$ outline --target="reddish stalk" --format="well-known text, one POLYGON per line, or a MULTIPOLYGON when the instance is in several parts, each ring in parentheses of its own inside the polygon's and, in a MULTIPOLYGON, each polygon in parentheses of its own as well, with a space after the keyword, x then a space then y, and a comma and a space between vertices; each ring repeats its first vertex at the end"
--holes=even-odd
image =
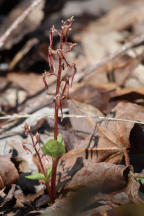
MULTIPOLYGON (((59 110, 57 105, 56 104, 55 102, 55 111, 54 124, 54 139, 57 140, 58 130, 58 112, 59 110)), ((56 98, 56 100, 57 100, 57 99, 56 98)))
POLYGON ((61 80, 62 64, 62 60, 59 56, 59 68, 57 77, 56 90, 55 105, 55 110, 54 125, 54 139, 57 140, 58 130, 58 118, 59 104, 59 100, 58 102, 59 98, 59 95, 61 80))
MULTIPOLYGON (((59 56, 59 67, 57 76, 56 91, 55 106, 55 110, 54 127, 54 139, 57 140, 58 132, 58 112, 61 105, 60 104, 60 100, 59 96, 61 81, 62 65, 62 59, 60 55, 59 56)), ((57 166, 59 158, 55 159, 57 160, 53 160, 52 167, 52 172, 51 183, 51 187, 52 201, 54 201, 56 196, 56 174, 57 166)))
MULTIPOLYGON (((40 165, 41 170, 44 176, 46 177, 46 172, 44 168, 44 165, 43 165, 39 151, 38 151, 36 146, 38 143, 38 141, 35 142, 37 143, 35 143, 32 132, 31 131, 28 125, 26 123, 25 128, 25 130, 28 135, 28 132, 30 136, 32 141, 32 145, 34 149, 40 165)), ((51 190, 50 189, 49 182, 47 182, 45 183, 47 191, 50 197, 50 199, 52 199, 51 190)))
POLYGON ((52 170, 51 185, 51 191, 52 201, 53 203, 56 197, 56 174, 57 166, 59 159, 58 157, 55 161, 54 159, 52 165, 52 170))
MULTIPOLYGON (((65 66, 71 69, 73 69, 72 79, 71 83, 72 83, 74 76, 76 72, 76 68, 75 64, 69 64, 64 54, 68 54, 67 53, 72 51, 76 44, 71 43, 67 42, 69 32, 71 29, 74 20, 72 16, 71 18, 66 20, 67 21, 62 21, 61 31, 60 32, 56 29, 53 26, 50 31, 49 37, 50 43, 48 50, 48 59, 50 68, 49 72, 44 73, 43 78, 44 84, 47 90, 48 86, 45 77, 48 76, 55 75, 57 78, 56 84, 55 103, 54 127, 54 139, 57 140, 58 132, 58 114, 60 109, 61 111, 61 120, 62 118, 62 107, 61 102, 62 104, 62 99, 68 96, 69 84, 69 78, 68 76, 64 78, 62 76, 62 71, 64 70, 65 66), (58 34, 60 38, 60 44, 58 49, 54 50, 53 47, 53 35, 54 33, 58 34), (55 65, 55 61, 54 56, 58 57, 58 71, 59 72, 55 73, 56 68, 55 65), (63 88, 61 90, 61 85, 62 81, 66 83, 65 84, 63 88)), ((54 201, 56 197, 56 174, 57 166, 59 159, 58 157, 56 160, 53 160, 52 167, 51 188, 52 203, 54 201)))

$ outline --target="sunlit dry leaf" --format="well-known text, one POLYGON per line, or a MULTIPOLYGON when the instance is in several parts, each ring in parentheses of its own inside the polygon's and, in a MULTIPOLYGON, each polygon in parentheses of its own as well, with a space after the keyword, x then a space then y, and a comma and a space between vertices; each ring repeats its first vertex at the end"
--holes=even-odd
POLYGON ((109 73, 109 77, 112 76, 112 78, 110 78, 110 81, 118 83, 120 85, 124 85, 126 81, 131 75, 132 73, 135 69, 140 63, 141 58, 139 57, 133 58, 126 55, 125 55, 120 58, 119 57, 119 62, 118 60, 113 63, 114 65, 112 67, 110 72, 109 73))
MULTIPOLYGON (((124 122, 119 120, 115 121, 105 120, 97 124, 97 128, 94 137, 97 137, 98 140, 97 145, 98 148, 111 148, 116 147, 122 150, 122 151, 125 149, 130 148, 130 142, 129 140, 130 132, 134 125, 134 123, 130 122, 124 122)), ((126 119, 140 121, 144 121, 144 117, 143 112, 144 114, 144 108, 141 106, 135 104, 123 102, 121 102, 113 109, 107 117, 115 118, 120 119, 126 119)), ((119 162, 120 162, 123 156, 121 153, 121 157, 113 156, 114 163, 119 162)), ((91 148, 96 145, 92 141, 90 146, 91 148)), ((101 153, 98 157, 100 159, 99 157, 104 157, 101 153)), ((107 153, 105 151, 105 153, 105 158, 107 153)))
MULTIPOLYGON (((143 88, 144 84, 144 75, 143 70, 144 72, 144 67, 142 63, 139 63, 139 64, 132 73, 132 74, 129 78, 125 83, 125 87, 128 88, 136 88, 138 90, 142 88, 143 88)), ((140 47, 140 48, 144 49, 141 47, 140 47)), ((143 56, 143 53, 142 54, 143 56)), ((143 57, 142 58, 143 60, 143 57)))
MULTIPOLYGON (((104 120, 98 125, 98 129, 108 142, 107 143, 103 142, 99 142, 98 145, 98 147, 102 147, 115 146, 122 148, 123 147, 130 147, 129 139, 129 135, 134 123, 129 122, 125 122, 118 120, 116 121, 104 120)), ((143 107, 135 104, 124 102, 120 102, 117 106, 113 108, 109 115, 107 115, 108 119, 110 117, 112 118, 128 120, 143 121, 144 121, 144 114, 143 116, 144 109, 143 107)), ((100 133, 98 132, 94 135, 98 135, 100 133)))
POLYGON ((105 25, 105 29, 122 30, 127 29, 128 27, 138 23, 142 23, 143 18, 144 6, 142 1, 134 1, 129 4, 123 4, 118 7, 117 7, 113 9, 105 16, 100 20, 99 19, 98 24, 99 28, 103 29, 105 25), (138 19, 135 18, 137 17, 138 19), (104 26, 101 26, 102 25, 104 26))
POLYGON ((36 94, 36 93, 44 88, 44 85, 42 80, 42 76, 35 73, 30 73, 18 72, 20 73, 16 72, 12 72, 14 73, 9 73, 7 76, 8 80, 9 80, 15 83, 22 88, 26 90, 26 92, 27 92, 31 95, 36 94))
POLYGON ((135 102, 133 101, 138 100, 136 101, 144 99, 144 88, 140 87, 141 88, 135 88, 135 86, 132 87, 134 88, 120 88, 116 89, 116 95, 110 99, 115 100, 121 100, 119 99, 126 100, 131 102, 135 102))
POLYGON ((105 54, 111 53, 120 48, 120 44, 118 41, 122 40, 122 36, 120 33, 120 32, 113 30, 109 31, 106 26, 101 25, 101 29, 99 29, 99 25, 96 25, 94 22, 89 25, 86 26, 86 30, 85 28, 83 32, 82 30, 77 38, 76 36, 76 40, 80 40, 82 44, 82 46, 84 50, 84 55, 86 56, 86 60, 88 63, 89 64, 94 64, 107 55, 105 54), (106 42, 109 41, 109 43, 106 42))
POLYGON ((15 107, 18 101, 19 105, 20 104, 27 98, 27 94, 26 91, 18 89, 13 88, 9 88, 5 91, 4 91, 3 95, 1 97, 2 105, 8 109, 11 107, 15 107))
POLYGON ((91 137, 92 138, 88 137, 83 141, 84 145, 79 147, 78 142, 75 148, 76 150, 69 152, 71 158, 72 160, 72 155, 77 155, 77 157, 83 157, 89 159, 90 159, 96 162, 100 162, 105 161, 113 163, 120 163, 124 155, 126 156, 125 152, 127 148, 131 148, 130 143, 129 136, 130 138, 130 133, 135 123, 128 121, 125 122, 121 120, 127 120, 144 121, 144 108, 141 106, 135 104, 123 102, 121 102, 114 108, 106 118, 114 118, 117 120, 107 120, 109 119, 99 120, 95 125, 93 129, 91 127, 91 137), (83 148, 84 149, 79 149, 79 148, 83 148))
MULTIPOLYGON (((70 100, 68 101, 69 113, 72 115, 80 115, 91 116, 89 115, 103 116, 103 114, 96 108, 91 105, 85 103, 81 103, 75 100, 70 100)), ((85 132, 83 133, 90 133, 90 135, 92 131, 95 126, 95 125, 98 120, 98 119, 90 117, 79 118, 71 117, 70 120, 72 124, 73 130, 85 132)))

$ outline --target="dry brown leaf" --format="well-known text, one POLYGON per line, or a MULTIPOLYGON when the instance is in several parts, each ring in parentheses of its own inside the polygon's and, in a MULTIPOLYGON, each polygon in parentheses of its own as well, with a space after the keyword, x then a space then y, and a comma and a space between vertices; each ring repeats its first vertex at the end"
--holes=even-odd
POLYGON ((105 25, 105 30, 107 29, 120 30, 118 31, 123 30, 133 25, 143 23, 144 15, 143 16, 144 8, 143 1, 135 1, 128 4, 123 4, 120 6, 113 9, 101 19, 98 22, 99 30, 100 28, 102 29, 105 25))
MULTIPOLYGON (((68 104, 69 110, 70 115, 85 115, 89 116, 90 115, 103 116, 103 114, 96 108, 91 105, 85 103, 81 103, 75 100, 68 100, 68 104)), ((97 121, 97 120, 98 119, 89 117, 81 118, 82 119, 72 117, 70 120, 72 124, 73 130, 85 132, 84 133, 91 133, 93 129, 94 128, 97 121)))
POLYGON ((114 61, 113 65, 112 63, 112 67, 109 73, 110 80, 111 82, 115 82, 119 84, 120 85, 124 85, 126 81, 130 76, 135 69, 140 63, 141 58, 139 57, 133 58, 127 55, 124 55, 116 61, 114 61))
MULTIPOLYGON (((98 130, 95 134, 95 135, 99 135, 99 131, 102 136, 99 136, 100 140, 104 135, 104 139, 102 142, 102 140, 98 142, 98 147, 114 147, 116 146, 120 148, 126 147, 126 148, 130 147, 129 138, 130 132, 134 124, 135 123, 128 122, 124 122, 117 120, 118 121, 114 121, 104 120, 106 121, 102 121, 98 126, 98 130), (103 142, 106 138, 107 142, 103 142)), ((140 121, 144 121, 144 117, 143 112, 144 114, 144 108, 141 106, 135 104, 124 102, 120 102, 117 106, 113 108, 109 115, 107 115, 108 119, 110 116, 111 118, 131 120, 140 121)))
MULTIPOLYGON (((75 145, 75 150, 68 152, 68 156, 66 153, 65 157, 71 157, 71 159, 77 157, 81 157, 85 158, 90 159, 96 162, 103 162, 120 163, 124 155, 125 155, 126 158, 126 149, 131 147, 130 145, 129 136, 130 138, 130 133, 134 125, 134 123, 129 121, 130 120, 140 121, 144 121, 144 108, 141 106, 135 104, 123 102, 121 102, 113 109, 112 110, 108 116, 107 114, 107 118, 111 118, 129 120, 125 122, 124 122, 120 120, 109 120, 107 119, 103 120, 99 120, 99 121, 96 125, 91 132, 92 135, 91 138, 89 137, 82 141, 83 145, 82 146, 77 143, 76 147, 75 145), (84 149, 79 149, 82 148, 84 149)), ((127 158, 124 159, 128 160, 127 158)))
MULTIPOLYGON (((96 64, 96 62, 100 62, 106 56, 112 53, 117 50, 121 47, 121 41, 124 42, 127 40, 127 36, 129 33, 129 28, 133 30, 133 27, 138 25, 142 26, 143 24, 143 15, 144 7, 142 2, 138 2, 134 1, 136 2, 131 2, 131 4, 121 4, 121 6, 115 8, 110 11, 100 19, 99 19, 95 21, 91 22, 84 26, 84 28, 79 31, 77 35, 73 35, 76 41, 80 41, 84 55, 85 56, 83 60, 83 62, 87 62, 87 66, 90 64, 96 64), (126 30, 128 34, 123 34, 123 32, 118 31, 120 30, 126 30)), ((126 79, 129 69, 131 72, 131 69, 127 67, 127 71, 122 72, 126 79)), ((137 51, 137 48, 134 49, 137 51)), ((101 77, 100 73, 99 76, 101 77)), ((102 77, 104 77, 103 74, 102 77)))
MULTIPOLYGON (((80 157, 78 161, 77 159, 77 164, 72 164, 68 167, 66 167, 67 161, 62 160, 60 159, 58 170, 59 171, 58 178, 58 186, 59 190, 63 189, 63 191, 68 193, 66 198, 58 199, 55 204, 51 207, 47 208, 47 213, 52 213, 56 216, 59 211, 59 215, 70 215, 75 211, 75 215, 79 215, 83 216, 96 214, 101 215, 100 213, 104 213, 102 215, 114 207, 130 202, 131 202, 131 197, 129 198, 126 192, 127 188, 131 188, 135 185, 131 184, 131 180, 132 178, 134 183, 134 176, 130 177, 128 176, 132 174, 132 172, 130 169, 124 166, 120 165, 116 165, 108 163, 94 163, 90 161, 83 160, 80 157)), ((138 195, 139 188, 135 186, 135 191, 138 195)), ((71 158, 67 158, 67 160, 71 161, 71 158)))
POLYGON ((1 97, 1 101, 3 108, 4 106, 6 111, 10 109, 11 107, 15 107, 17 103, 20 104, 26 99, 28 94, 27 93, 26 91, 14 88, 7 88, 3 93, 1 97))
POLYGON ((126 167, 121 165, 116 165, 108 163, 95 163, 89 160, 84 160, 81 158, 77 158, 77 160, 75 164, 71 167, 69 167, 69 169, 64 167, 64 161, 60 161, 60 166, 62 170, 62 175, 59 180, 62 186, 65 182, 64 189, 71 191, 75 190, 79 190, 84 187, 93 188, 98 192, 110 192, 122 189, 126 185, 126 181, 123 173, 126 169, 126 167))
POLYGON ((14 165, 11 161, 9 156, 2 156, 1 154, 0 159, 0 189, 2 189, 2 188, 15 182, 18 178, 19 177, 18 172, 14 165))
POLYGON ((24 89, 31 95, 36 94, 36 93, 44 88, 44 85, 42 80, 42 76, 38 74, 34 73, 30 72, 32 73, 16 72, 12 72, 14 73, 8 73, 7 77, 8 79, 9 80, 15 83, 19 86, 24 89))
POLYGON ((115 91, 118 86, 117 84, 113 83, 97 83, 92 81, 90 82, 84 81, 86 82, 79 83, 76 85, 74 85, 70 96, 74 99, 80 102, 82 102, 90 104, 96 107, 101 111, 104 112, 108 109, 112 110, 110 109, 114 106, 109 103, 108 103, 111 98, 115 96, 115 91))
MULTIPOLYGON (((143 70, 144 72, 144 67, 142 63, 142 60, 141 62, 135 69, 132 73, 132 74, 126 82, 125 85, 126 88, 134 88, 132 87, 139 89, 139 88, 143 88, 144 84, 144 75, 143 70)), ((144 48, 140 47, 141 48, 143 49, 144 48)))
MULTIPOLYGON (((97 129, 93 137, 97 137, 97 146, 99 148, 112 148, 116 147, 120 149, 122 150, 120 151, 125 151, 125 149, 130 148, 130 144, 129 140, 130 132, 134 125, 134 123, 130 122, 115 121, 105 120, 97 124, 97 129)), ((141 106, 135 104, 123 102, 120 102, 110 113, 107 117, 115 118, 119 119, 123 119, 140 121, 144 121, 144 117, 143 112, 144 114, 144 108, 141 106)), ((113 163, 120 162, 123 156, 123 154, 119 155, 113 155, 113 160, 110 161, 113 163)), ((107 154, 105 151, 105 154, 98 154, 98 158, 107 158, 107 154)), ((89 147, 91 147, 91 148, 96 145, 95 143, 91 143, 89 147)))
POLYGON ((116 89, 116 96, 115 94, 114 98, 118 97, 117 98, 119 97, 120 100, 120 97, 123 97, 122 99, 128 100, 129 99, 130 101, 131 97, 128 98, 128 95, 127 98, 123 98, 125 97, 124 96, 129 94, 130 95, 132 93, 137 94, 137 98, 136 95, 134 99, 141 99, 139 98, 143 99, 144 95, 144 88, 140 87, 142 88, 138 88, 132 87, 134 88, 122 88, 116 89))
POLYGON ((76 35, 75 40, 78 41, 78 40, 81 42, 86 60, 90 65, 95 64, 101 59, 103 59, 107 54, 111 53, 120 48, 120 43, 117 41, 121 41, 123 39, 122 34, 121 35, 118 31, 114 31, 106 28, 107 30, 106 32, 105 27, 106 26, 102 26, 101 30, 99 32, 99 26, 97 22, 93 22, 89 25, 87 25, 86 29, 83 30, 85 31, 81 31, 78 37, 76 35), (109 43, 106 42, 109 41, 109 43))

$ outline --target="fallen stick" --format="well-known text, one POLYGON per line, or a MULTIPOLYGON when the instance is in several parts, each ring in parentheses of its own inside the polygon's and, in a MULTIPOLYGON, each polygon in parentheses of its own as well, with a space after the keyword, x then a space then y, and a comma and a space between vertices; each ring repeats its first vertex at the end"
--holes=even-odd
POLYGON ((18 17, 6 31, 0 38, 0 47, 1 49, 4 45, 7 39, 12 32, 22 23, 32 10, 42 2, 42 0, 33 0, 33 1, 29 7, 18 17))

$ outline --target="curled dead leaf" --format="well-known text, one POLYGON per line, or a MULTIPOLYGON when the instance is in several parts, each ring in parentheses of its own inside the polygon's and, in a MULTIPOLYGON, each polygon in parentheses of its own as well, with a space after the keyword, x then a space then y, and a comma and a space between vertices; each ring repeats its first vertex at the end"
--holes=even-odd
MULTIPOLYGON (((137 121, 143 121, 144 123, 144 117, 143 112, 144 114, 144 108, 141 106, 131 103, 124 102, 120 102, 117 106, 115 106, 107 116, 107 119, 99 121, 100 122, 96 125, 96 129, 92 140, 91 138, 91 143, 88 147, 93 148, 97 146, 97 148, 113 148, 117 147, 117 148, 121 149, 121 154, 116 154, 110 162, 113 163, 120 163, 125 153, 126 149, 131 147, 129 139, 130 135, 130 133, 135 123, 130 121, 132 120, 137 121), (114 120, 109 120, 109 118, 116 119, 114 120), (95 140, 97 140, 96 144, 95 140)), ((98 160, 103 162, 102 158, 107 158, 108 155, 106 151, 103 153, 99 152, 98 155, 98 160)))
POLYGON ((103 162, 99 163, 92 162, 91 160, 85 160, 84 158, 75 156, 75 160, 70 160, 72 159, 71 157, 64 159, 65 158, 60 159, 58 167, 58 186, 59 190, 76 190, 80 189, 84 187, 90 187, 95 188, 97 192, 101 192, 118 190, 126 186, 127 181, 128 177, 129 169, 122 165, 117 165, 103 162))

